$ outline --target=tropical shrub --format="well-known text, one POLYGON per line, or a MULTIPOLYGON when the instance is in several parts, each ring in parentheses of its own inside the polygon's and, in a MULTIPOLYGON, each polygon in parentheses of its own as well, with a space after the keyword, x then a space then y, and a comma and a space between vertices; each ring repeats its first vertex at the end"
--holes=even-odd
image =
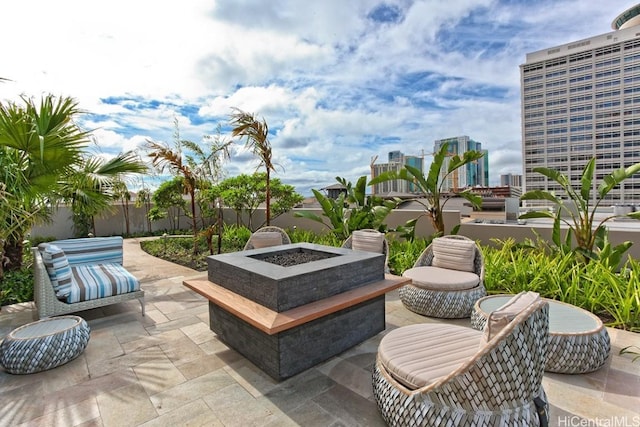
POLYGON ((629 257, 620 272, 613 270, 603 263, 598 262, 586 263, 576 263, 573 252, 545 251, 544 242, 520 244, 516 244, 512 238, 503 241, 493 240, 495 246, 482 248, 485 262, 485 286, 489 293, 516 293, 528 290, 538 292, 544 297, 561 301, 578 306, 602 317, 607 325, 640 332, 640 262, 629 257))
POLYGON ((23 256, 23 264, 21 268, 7 271, 0 279, 0 306, 23 302, 32 301, 33 297, 34 279, 32 266, 33 262, 33 257, 29 248, 25 248, 23 256))
POLYGON ((292 230, 287 230, 292 243, 300 243, 304 242, 337 247, 341 246, 344 241, 345 240, 331 232, 318 234, 312 231, 296 228, 292 230))
POLYGON ((3 230, 0 235, 3 241, 7 264, 0 264, 0 276, 5 265, 10 269, 20 269, 22 265, 23 243, 25 235, 34 224, 48 220, 51 212, 50 207, 57 202, 61 179, 81 162, 82 151, 90 144, 89 133, 82 131, 76 124, 75 119, 81 112, 76 101, 71 98, 44 95, 39 102, 22 95, 21 103, 11 102, 0 102, 0 170, 2 170, 1 186, 10 196, 3 203, 0 212, 3 230))
POLYGON ((222 244, 224 249, 223 252, 230 252, 242 250, 249 239, 252 233, 250 229, 244 226, 230 225, 225 225, 223 229, 222 240, 222 244))
MULTIPOLYGON (((626 168, 621 168, 604 177, 602 183, 598 186, 595 198, 592 198, 592 191, 596 157, 594 157, 585 166, 581 174, 580 189, 573 188, 567 175, 555 170, 543 167, 534 168, 534 171, 557 183, 564 190, 564 194, 559 195, 543 190, 536 190, 530 191, 521 196, 521 200, 545 200, 553 204, 555 213, 545 210, 528 212, 520 216, 520 219, 539 218, 549 218, 554 220, 552 235, 552 243, 562 252, 574 252, 582 257, 584 261, 599 259, 604 261, 615 268, 622 259, 622 255, 628 250, 632 243, 628 241, 614 247, 609 244, 607 236, 606 222, 621 215, 610 215, 598 221, 595 216, 597 209, 611 190, 628 178, 640 172, 640 162, 626 168), (565 238, 561 238, 560 225, 562 221, 568 228, 565 238), (571 202, 571 206, 565 203, 565 199, 571 202), (573 248, 573 238, 577 244, 573 248)), ((632 212, 625 216, 640 219, 640 212, 632 212)))
MULTIPOLYGON (((401 170, 385 172, 374 178, 368 185, 373 185, 387 181, 401 179, 409 182, 417 187, 421 197, 426 198, 426 203, 419 198, 414 200, 422 205, 437 235, 444 235, 445 229, 443 210, 448 199, 442 200, 443 186, 448 176, 461 167, 478 160, 483 157, 484 153, 473 150, 466 151, 462 157, 456 155, 450 156, 448 149, 448 143, 444 143, 435 154, 428 173, 426 177, 420 169, 407 165, 401 170), (447 162, 446 172, 442 170, 447 162), (448 162, 444 161, 448 158, 448 162)), ((475 209, 481 205, 481 197, 472 193, 469 188, 457 194, 470 202, 475 209)), ((405 236, 412 239, 415 235, 413 231, 419 217, 408 222, 404 228, 409 231, 405 236)))
POLYGON ((293 216, 305 218, 318 222, 324 225, 337 237, 343 240, 349 237, 353 231, 363 229, 373 229, 383 232, 387 231, 384 221, 389 214, 398 204, 400 200, 385 200, 374 195, 366 196, 367 176, 361 176, 355 186, 344 178, 336 177, 337 181, 345 187, 347 193, 341 193, 337 199, 331 199, 313 188, 313 192, 323 211, 322 217, 312 212, 295 212, 293 216), (324 222, 324 218, 328 219, 329 223, 324 222))
POLYGON ((413 240, 397 239, 391 237, 389 240, 389 267, 392 274, 401 275, 406 270, 413 267, 413 266, 420 255, 432 240, 431 238, 417 238, 413 240))

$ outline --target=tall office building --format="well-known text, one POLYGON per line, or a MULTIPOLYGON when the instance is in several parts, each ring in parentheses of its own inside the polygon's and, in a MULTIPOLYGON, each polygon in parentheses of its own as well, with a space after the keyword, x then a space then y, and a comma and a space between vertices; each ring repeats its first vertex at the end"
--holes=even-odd
POLYGON ((487 150, 482 150, 482 144, 471 139, 467 136, 459 136, 435 141, 434 146, 434 152, 438 152, 444 143, 448 144, 447 150, 449 154, 441 170, 441 179, 443 183, 442 187, 443 191, 448 191, 452 189, 480 186, 489 186, 489 178, 488 155, 487 150), (456 170, 449 175, 445 177, 450 157, 458 154, 461 158, 465 152, 471 150, 481 151, 485 154, 480 160, 468 164, 456 170))
MULTIPOLYGON (((579 188, 582 169, 591 158, 596 157, 596 168, 592 194, 595 200, 596 189, 604 176, 621 167, 627 167, 640 161, 640 26, 640 4, 617 16, 612 25, 615 31, 555 47, 527 54, 525 64, 521 65, 522 130, 524 177, 525 190, 547 190, 562 194, 561 187, 532 170, 537 167, 547 167, 566 174, 574 188, 579 188)), ((612 204, 640 202, 640 176, 634 176, 610 192, 607 198, 612 204)))
POLYGON ((522 187, 522 175, 518 174, 514 174, 508 173, 510 174, 504 174, 500 175, 500 185, 503 186, 522 187))
MULTIPOLYGON (((398 171, 406 165, 416 168, 424 174, 423 163, 423 157, 406 155, 399 151, 393 151, 388 153, 388 163, 376 164, 371 164, 371 179, 379 175, 384 172, 393 171, 398 171)), ((390 193, 416 193, 418 190, 414 184, 403 180, 394 180, 377 184, 372 187, 372 193, 378 195, 386 195, 390 193)))

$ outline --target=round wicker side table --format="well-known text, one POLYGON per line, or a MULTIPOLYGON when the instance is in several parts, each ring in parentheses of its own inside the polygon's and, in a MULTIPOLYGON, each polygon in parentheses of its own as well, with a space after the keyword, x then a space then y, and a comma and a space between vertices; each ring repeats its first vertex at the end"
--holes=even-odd
MULTIPOLYGON (((573 305, 545 298, 549 305, 549 337, 545 370, 549 372, 573 374, 580 374, 594 371, 603 366, 609 356, 610 348, 610 340, 607 330, 600 319, 592 313, 573 305)), ((484 329, 489 313, 495 310, 511 299, 514 295, 492 295, 479 299, 476 303, 472 312, 471 319, 472 327, 479 330, 484 329)))
POLYGON ((90 329, 85 320, 77 316, 62 316, 40 320, 24 325, 15 329, 7 335, 0 345, 0 363, 7 372, 14 374, 29 374, 51 369, 71 361, 83 352, 90 338, 90 329))

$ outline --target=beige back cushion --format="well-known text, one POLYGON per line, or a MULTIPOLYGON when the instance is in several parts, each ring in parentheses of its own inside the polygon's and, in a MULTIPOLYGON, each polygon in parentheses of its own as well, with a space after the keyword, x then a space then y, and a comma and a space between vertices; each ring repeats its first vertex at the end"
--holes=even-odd
POLYGON ((432 266, 448 269, 471 272, 475 271, 474 265, 476 245, 474 241, 440 237, 436 238, 432 241, 432 248, 434 257, 432 262, 432 266))
POLYGON ((276 231, 274 232, 260 232, 254 233, 251 237, 251 242, 254 248, 263 248, 281 245, 283 244, 283 241, 281 233, 276 231))
POLYGON ((379 253, 383 253, 384 238, 385 238, 383 233, 373 230, 357 230, 352 233, 352 249, 355 250, 379 253))
POLYGON ((483 339, 480 345, 485 344, 495 337, 505 327, 520 313, 525 309, 540 299, 539 293, 528 291, 530 292, 522 292, 516 295, 500 307, 489 314, 484 330, 483 339))

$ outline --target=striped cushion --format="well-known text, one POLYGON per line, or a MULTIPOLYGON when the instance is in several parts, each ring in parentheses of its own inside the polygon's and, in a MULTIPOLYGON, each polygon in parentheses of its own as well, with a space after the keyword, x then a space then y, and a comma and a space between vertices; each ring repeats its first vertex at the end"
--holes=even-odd
POLYGON ((384 234, 374 230, 358 230, 353 232, 352 241, 352 249, 355 250, 379 253, 383 253, 383 247, 385 238, 384 234))
POLYGON ((254 248, 258 249, 282 245, 283 241, 282 235, 278 232, 265 231, 263 232, 258 232, 254 233, 251 237, 251 242, 254 248))
POLYGON ((42 256, 43 262, 45 266, 56 295, 59 298, 64 298, 70 293, 72 280, 72 275, 67 256, 66 256, 64 251, 56 245, 43 243, 44 244, 39 245, 39 250, 42 256))
POLYGON ((101 263, 117 263, 122 265, 123 261, 123 239, 120 235, 110 237, 102 237, 86 238, 58 240, 53 243, 64 251, 68 259, 71 266, 101 263))
POLYGON ((121 265, 116 263, 111 263, 107 264, 81 265, 71 267, 72 277, 71 291, 66 300, 67 303, 72 303, 90 300, 132 292, 140 289, 139 281, 121 265))
POLYGON ((410 389, 415 389, 427 386, 450 374, 469 359, 476 354, 482 333, 473 329, 455 325, 441 324, 415 324, 394 329, 382 338, 378 351, 378 358, 387 371, 398 381, 410 389))
POLYGON ((437 267, 462 271, 474 272, 475 268, 474 264, 476 244, 471 240, 462 240, 443 237, 433 239, 432 243, 433 247, 433 256, 432 266, 437 267))

